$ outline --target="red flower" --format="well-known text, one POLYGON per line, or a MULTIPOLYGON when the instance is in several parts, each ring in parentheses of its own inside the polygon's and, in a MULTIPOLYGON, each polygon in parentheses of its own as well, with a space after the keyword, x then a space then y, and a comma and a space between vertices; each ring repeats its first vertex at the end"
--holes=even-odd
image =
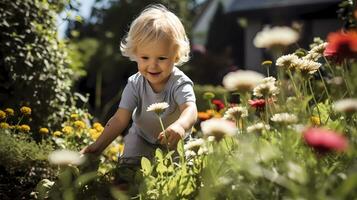
POLYGON ((347 139, 343 136, 335 132, 320 128, 310 128, 305 131, 304 131, 303 135, 306 143, 310 146, 314 148, 316 150, 321 153, 324 153, 330 151, 344 151, 348 148, 348 143, 347 139))
POLYGON ((263 99, 255 99, 253 100, 248 100, 249 105, 257 109, 262 108, 266 107, 265 106, 265 100, 263 99))
POLYGON ((212 100, 212 103, 216 106, 216 110, 218 111, 224 108, 225 108, 225 107, 224 103, 220 100, 214 99, 216 100, 212 100))
POLYGON ((339 61, 345 58, 357 58, 357 32, 355 32, 351 31, 346 33, 338 32, 330 33, 327 38, 328 44, 324 52, 324 56, 329 57, 331 57, 339 61))

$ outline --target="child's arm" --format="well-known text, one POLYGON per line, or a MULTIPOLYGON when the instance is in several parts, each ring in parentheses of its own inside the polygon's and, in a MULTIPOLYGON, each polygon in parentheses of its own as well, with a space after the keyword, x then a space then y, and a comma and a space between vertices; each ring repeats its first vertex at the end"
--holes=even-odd
POLYGON ((179 119, 177 120, 167 128, 166 128, 165 132, 167 136, 168 141, 166 143, 165 139, 164 134, 162 131, 159 135, 158 139, 159 139, 161 144, 168 144, 170 148, 175 148, 177 144, 178 141, 185 136, 186 132, 187 132, 192 128, 195 123, 197 119, 197 108, 195 103, 193 102, 187 102, 179 106, 181 114, 180 115, 179 119))
POLYGON ((128 125, 131 117, 131 112, 125 109, 119 108, 115 114, 108 121, 105 127, 104 128, 103 132, 100 136, 95 142, 81 150, 82 155, 83 154, 88 153, 99 154, 119 135, 121 134, 128 125))

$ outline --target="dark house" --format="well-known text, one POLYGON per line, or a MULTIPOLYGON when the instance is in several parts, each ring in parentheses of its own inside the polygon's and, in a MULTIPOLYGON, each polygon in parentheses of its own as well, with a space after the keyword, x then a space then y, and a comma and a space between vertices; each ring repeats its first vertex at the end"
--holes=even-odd
POLYGON ((260 62, 266 59, 270 59, 270 55, 263 49, 259 49, 254 46, 253 41, 255 35, 267 25, 276 26, 290 26, 295 23, 301 25, 301 36, 298 42, 299 46, 303 48, 308 48, 308 45, 312 42, 314 37, 320 37, 325 40, 328 33, 340 29, 343 23, 338 20, 336 13, 340 0, 208 0, 202 15, 198 17, 193 28, 193 43, 205 45, 208 51, 222 52, 222 49, 229 48, 230 55, 234 65, 242 69, 249 69, 264 72, 260 62), (204 29, 205 25, 207 30, 204 29))

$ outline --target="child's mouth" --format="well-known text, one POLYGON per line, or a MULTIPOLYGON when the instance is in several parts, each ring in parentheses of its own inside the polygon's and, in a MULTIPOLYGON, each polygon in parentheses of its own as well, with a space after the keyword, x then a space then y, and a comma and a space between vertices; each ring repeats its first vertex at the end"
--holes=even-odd
POLYGON ((161 72, 149 72, 150 75, 154 76, 158 76, 161 72))

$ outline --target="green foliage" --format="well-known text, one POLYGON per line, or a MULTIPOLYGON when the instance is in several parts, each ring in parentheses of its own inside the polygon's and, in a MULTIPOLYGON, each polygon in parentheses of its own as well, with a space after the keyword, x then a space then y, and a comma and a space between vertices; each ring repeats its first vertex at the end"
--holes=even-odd
POLYGON ((206 99, 204 99, 204 93, 208 92, 212 92, 215 96, 214 99, 229 100, 230 100, 231 96, 231 94, 221 86, 203 85, 199 85, 195 84, 194 89, 194 90, 196 97, 196 103, 198 110, 204 111, 205 110, 210 109, 210 106, 206 99))
POLYGON ((1 87, 0 101, 6 106, 14 107, 20 105, 26 105, 32 108, 34 112, 32 116, 35 128, 41 125, 49 127, 58 125, 64 114, 64 110, 68 110, 69 105, 73 104, 70 91, 72 82, 70 77, 72 72, 67 68, 68 62, 65 51, 65 45, 57 39, 56 18, 57 12, 63 9, 65 1, 59 1, 55 3, 46 1, 18 0, 6 0, 0 2, 0 36, 1 40, 0 47, 0 77, 1 87))
POLYGON ((52 150, 51 142, 43 141, 41 143, 37 143, 29 136, 22 133, 15 134, 8 129, 0 129, 0 186, 0 195, 1 199, 30 199, 30 195, 39 181, 43 179, 54 177, 54 173, 47 163, 47 156, 52 150))
POLYGON ((140 194, 137 196, 142 199, 192 199, 196 194, 199 187, 200 174, 203 162, 202 158, 186 159, 184 155, 182 140, 178 145, 178 155, 173 163, 172 156, 174 151, 165 154, 159 149, 156 150, 155 157, 155 162, 151 163, 147 158, 142 158, 141 165, 143 176, 143 180, 140 187, 140 194))
POLYGON ((5 167, 9 171, 16 169, 29 168, 37 161, 39 162, 47 160, 47 156, 52 150, 52 144, 47 141, 44 141, 40 143, 36 143, 32 138, 24 133, 19 133, 15 134, 8 129, 0 129, 0 161, 1 165, 5 167))

